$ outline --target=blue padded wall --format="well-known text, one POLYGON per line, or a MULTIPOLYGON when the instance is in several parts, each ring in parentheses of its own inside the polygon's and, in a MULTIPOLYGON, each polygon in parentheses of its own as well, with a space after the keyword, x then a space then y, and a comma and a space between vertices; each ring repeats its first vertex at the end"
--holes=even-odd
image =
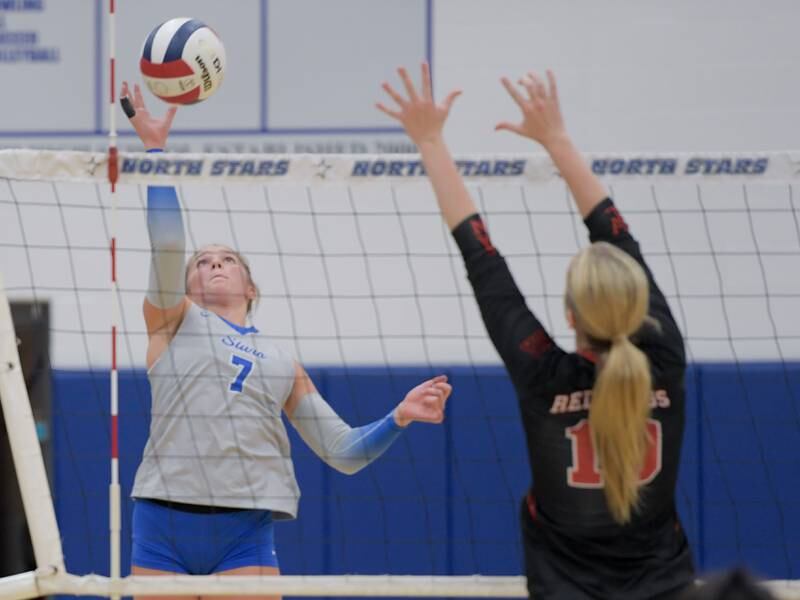
MULTIPOLYGON (((518 534, 519 501, 529 483, 526 451, 515 394, 501 367, 442 367, 437 368, 322 368, 309 371, 321 392, 351 425, 363 424, 385 415, 416 383, 438 372, 448 373, 455 388, 444 426, 414 425, 378 462, 353 477, 343 476, 324 465, 289 428, 298 480, 302 491, 299 520, 276 525, 276 536, 282 571, 294 574, 360 573, 513 575, 521 573, 521 550, 518 534)), ((710 364, 692 366, 687 375, 687 425, 677 497, 678 508, 701 570, 715 570, 743 563, 764 577, 786 579, 800 576, 800 364, 710 364)), ((57 371, 53 372, 54 495, 68 569, 73 573, 108 572, 108 501, 109 464, 108 373, 57 371)), ((123 572, 128 573, 130 541, 130 487, 148 433, 149 387, 143 371, 120 373, 121 482, 123 487, 123 572)))

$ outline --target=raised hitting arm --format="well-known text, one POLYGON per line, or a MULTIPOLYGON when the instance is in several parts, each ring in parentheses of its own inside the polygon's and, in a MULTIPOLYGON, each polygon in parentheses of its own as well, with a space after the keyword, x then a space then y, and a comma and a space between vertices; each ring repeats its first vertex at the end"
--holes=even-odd
POLYGON ((174 187, 168 186, 148 186, 147 195, 147 224, 151 247, 151 265, 146 300, 152 307, 167 310, 184 303, 185 295, 184 272, 185 236, 180 204, 174 187))
MULTIPOLYGON (((181 322, 186 308, 184 273, 185 236, 180 204, 173 186, 147 186, 147 225, 151 248, 151 262, 147 292, 143 306, 145 321, 150 342, 147 354, 147 365, 152 365, 171 339, 181 322)), ((121 106, 148 152, 161 152, 164 148, 177 108, 172 106, 162 118, 153 117, 147 109, 139 86, 135 85, 132 95, 126 82, 122 86, 120 97, 121 106)))

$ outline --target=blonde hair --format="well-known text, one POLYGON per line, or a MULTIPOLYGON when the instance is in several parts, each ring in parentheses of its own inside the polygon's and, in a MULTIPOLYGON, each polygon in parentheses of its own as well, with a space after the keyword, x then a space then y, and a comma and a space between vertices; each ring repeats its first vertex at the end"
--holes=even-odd
POLYGON ((260 297, 260 290, 258 286, 254 281, 252 277, 249 261, 239 252, 227 246, 216 244, 208 244, 195 251, 187 262, 185 267, 184 284, 188 291, 188 285, 189 273, 197 258, 211 247, 217 247, 224 248, 229 252, 234 255, 244 268, 248 277, 248 282, 255 290, 255 299, 248 299, 247 306, 247 313, 250 314, 253 307, 257 304, 260 297))
POLYGON ((639 501, 639 480, 648 445, 647 422, 650 413, 651 375, 647 357, 630 341, 629 336, 640 328, 647 315, 649 292, 647 278, 641 266, 625 252, 605 242, 597 242, 581 251, 573 260, 568 271, 566 301, 574 316, 576 330, 585 336, 592 347, 601 353, 599 371, 594 385, 589 415, 590 427, 604 480, 604 491, 609 510, 616 521, 623 524, 629 521, 639 501))

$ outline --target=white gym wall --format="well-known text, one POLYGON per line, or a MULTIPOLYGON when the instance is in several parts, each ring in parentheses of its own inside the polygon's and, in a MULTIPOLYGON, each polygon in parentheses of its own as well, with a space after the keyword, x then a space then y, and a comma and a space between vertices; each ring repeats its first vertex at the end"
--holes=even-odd
MULTIPOLYGON (((494 123, 517 114, 497 80, 503 73, 514 77, 529 69, 553 68, 559 77, 565 113, 575 137, 586 151, 746 151, 796 148, 800 137, 800 68, 796 59, 796 33, 800 20, 800 5, 792 0, 708 0, 698 1, 572 0, 431 0, 430 20, 425 0, 118 0, 118 77, 136 79, 138 54, 147 32, 159 22, 181 14, 203 19, 219 31, 228 49, 230 66, 224 86, 213 100, 181 112, 174 128, 224 132, 214 135, 173 136, 175 146, 187 149, 265 148, 310 151, 386 151, 403 136, 368 132, 394 125, 372 107, 383 96, 378 84, 401 63, 414 69, 426 53, 428 34, 438 94, 454 88, 464 89, 448 126, 448 137, 456 153, 527 151, 531 146, 506 134, 493 134, 494 123), (321 130, 341 127, 368 133, 262 134, 263 129, 321 130)), ((104 24, 106 0, 6 0, 0 3, 0 73, 3 83, 0 145, 105 146, 105 139, 86 135, 107 126, 106 32, 104 24), (14 61, 15 51, 34 47, 50 52, 53 62, 14 61), (9 138, 9 130, 37 134, 9 138), (34 10, 8 10, 28 6, 34 10)))

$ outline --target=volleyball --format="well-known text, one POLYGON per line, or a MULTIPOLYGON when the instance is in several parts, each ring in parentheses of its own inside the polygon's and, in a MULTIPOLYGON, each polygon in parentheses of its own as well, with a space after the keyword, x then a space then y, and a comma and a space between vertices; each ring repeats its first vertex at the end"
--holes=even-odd
POLYGON ((174 18, 159 25, 151 31, 145 40, 141 55, 140 68, 145 83, 152 93, 161 99, 172 104, 193 104, 207 99, 219 88, 223 80, 226 61, 225 49, 221 40, 213 30, 201 21, 190 18, 174 18))

